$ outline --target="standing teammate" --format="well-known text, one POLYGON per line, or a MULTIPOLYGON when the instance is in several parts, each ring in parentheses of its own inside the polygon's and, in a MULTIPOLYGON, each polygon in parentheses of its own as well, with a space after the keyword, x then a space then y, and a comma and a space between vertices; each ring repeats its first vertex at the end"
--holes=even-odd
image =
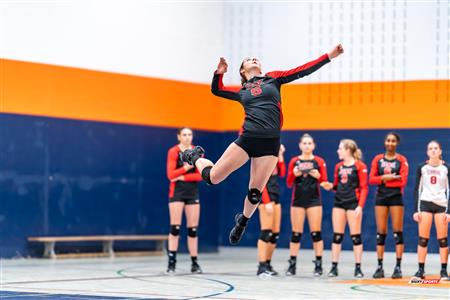
POLYGON ((286 168, 284 158, 285 147, 281 144, 278 158, 278 162, 270 177, 266 186, 263 191, 262 198, 262 202, 259 206, 260 220, 261 228, 260 237, 257 244, 259 263, 257 274, 259 276, 267 276, 278 275, 271 265, 272 256, 279 236, 281 221, 281 206, 279 198, 280 196, 280 190, 278 181, 278 177, 283 178, 286 173, 286 168))
POLYGON ((341 250, 341 245, 345 229, 346 222, 348 222, 355 256, 355 267, 354 276, 360 278, 364 276, 361 270, 361 260, 363 249, 361 234, 362 212, 367 196, 368 191, 367 180, 367 166, 361 161, 362 153, 355 142, 349 139, 345 139, 340 142, 337 152, 341 161, 335 166, 334 180, 334 184, 329 183, 323 184, 326 189, 332 189, 336 191, 335 196, 334 207, 332 211, 332 221, 334 234, 332 248, 332 267, 327 276, 334 277, 338 276, 338 270, 337 266, 341 250))
POLYGON ((192 261, 191 268, 191 273, 201 273, 202 271, 197 261, 198 247, 197 227, 198 227, 200 212, 200 207, 198 187, 198 182, 202 180, 200 173, 193 166, 183 163, 180 159, 179 154, 186 149, 192 149, 193 131, 189 128, 184 127, 178 130, 177 136, 179 144, 169 149, 167 160, 167 176, 170 181, 169 200, 170 224, 171 225, 168 243, 168 253, 169 259, 168 264, 167 273, 171 273, 175 272, 176 264, 176 255, 178 247, 180 228, 184 209, 186 215, 188 234, 188 246, 192 261))
POLYGON ((378 155, 373 159, 369 178, 369 183, 373 185, 378 185, 376 196, 375 213, 377 228, 377 244, 378 266, 373 276, 375 278, 384 278, 383 260, 384 252, 385 240, 387 232, 388 216, 391 215, 392 228, 396 246, 396 265, 391 277, 395 279, 402 278, 401 266, 401 262, 404 249, 403 234, 403 219, 404 213, 402 196, 404 187, 406 186, 408 174, 408 164, 406 158, 395 151, 400 142, 400 138, 398 134, 391 132, 386 135, 384 142, 386 152, 378 155))
POLYGON ((293 187, 292 194, 292 198, 290 214, 291 214, 292 235, 290 245, 290 254, 289 265, 285 275, 292 276, 296 274, 296 264, 305 218, 307 217, 316 258, 315 263, 314 276, 321 276, 323 273, 322 264, 323 242, 321 235, 322 209, 322 205, 320 191, 320 185, 328 180, 325 161, 321 158, 313 154, 315 148, 315 144, 312 136, 308 134, 304 134, 300 139, 299 146, 301 154, 292 158, 289 164, 287 182, 288 187, 293 187))
POLYGON ((228 66, 224 58, 221 58, 217 69, 214 74, 211 89, 213 94, 225 98, 241 103, 245 111, 245 120, 239 137, 225 151, 222 156, 215 164, 202 157, 204 151, 201 147, 185 150, 182 155, 183 161, 197 167, 205 181, 209 184, 218 184, 251 158, 250 177, 247 196, 245 197, 243 212, 235 215, 235 225, 230 233, 229 239, 231 244, 237 244, 241 240, 248 222, 261 200, 262 191, 277 163, 280 144, 280 133, 283 121, 281 107, 280 89, 282 85, 310 74, 317 70, 334 58, 343 53, 342 45, 338 45, 330 52, 321 56, 315 60, 293 69, 286 71, 274 71, 263 75, 261 71, 261 64, 257 58, 245 58, 241 65, 240 70, 242 85, 240 89, 232 89, 224 87, 222 80, 223 75, 227 70, 228 66))
POLYGON ((441 269, 440 274, 441 280, 450 280, 447 271, 447 264, 449 251, 448 246, 448 224, 450 221, 450 213, 449 208, 450 204, 449 187, 449 167, 442 159, 442 149, 440 144, 436 141, 432 141, 428 143, 427 149, 428 161, 419 165, 416 176, 415 193, 415 212, 413 216, 414 220, 418 223, 419 238, 417 250, 419 264, 419 268, 414 277, 423 279, 425 276, 425 263, 427 252, 427 247, 429 239, 431 226, 434 218, 435 227, 440 249, 441 269))

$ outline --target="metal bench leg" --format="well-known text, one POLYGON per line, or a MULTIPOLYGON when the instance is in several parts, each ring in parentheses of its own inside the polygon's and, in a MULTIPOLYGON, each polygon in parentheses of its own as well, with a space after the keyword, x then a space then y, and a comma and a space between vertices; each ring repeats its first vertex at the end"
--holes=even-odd
POLYGON ((103 252, 105 253, 109 253, 110 258, 111 257, 114 257, 113 242, 114 241, 104 241, 103 244, 103 252))
POLYGON ((55 259, 56 257, 55 250, 54 252, 55 242, 45 242, 44 245, 44 257, 49 258, 55 259))

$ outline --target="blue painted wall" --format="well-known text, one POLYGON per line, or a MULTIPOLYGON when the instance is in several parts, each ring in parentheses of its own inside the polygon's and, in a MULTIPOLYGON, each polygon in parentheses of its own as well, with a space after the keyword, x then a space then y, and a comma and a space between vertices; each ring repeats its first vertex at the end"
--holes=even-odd
MULTIPOLYGON (((118 234, 167 233, 169 227, 167 197, 169 184, 165 174, 167 150, 176 143, 176 129, 137 126, 4 114, 0 114, 0 257, 26 256, 35 253, 26 240, 27 236, 44 235, 118 234)), ((233 224, 234 214, 242 209, 243 198, 246 194, 249 171, 248 163, 218 186, 208 187, 202 183, 200 190, 202 209, 200 229, 200 251, 215 251, 219 245, 228 245, 228 233, 233 224)), ((398 130, 403 140, 398 151, 408 157, 411 168, 408 185, 405 191, 405 229, 408 233, 405 238, 407 251, 415 251, 417 240, 417 225, 412 221, 413 206, 412 191, 416 165, 425 159, 425 145, 431 138, 440 140, 445 150, 444 157, 449 157, 450 141, 450 129, 435 130, 398 130)), ((386 130, 309 131, 315 138, 317 145, 316 153, 327 160, 329 177, 337 160, 336 149, 340 138, 352 138, 356 140, 364 152, 365 160, 369 164, 375 154, 383 151, 383 140, 386 130)), ((216 161, 224 150, 238 135, 234 132, 219 133, 196 131, 194 143, 204 146, 207 151, 207 157, 216 161)), ((366 249, 375 250, 374 197, 375 188, 371 187, 369 197, 364 210, 363 239, 366 249)), ((279 245, 288 248, 290 235, 289 212, 290 192, 282 181, 283 222, 279 245)), ((324 208, 323 233, 326 248, 330 247, 332 238, 331 213, 333 194, 323 191, 324 208)), ((302 132, 298 131, 283 132, 282 140, 286 147, 286 161, 298 153, 298 139, 302 132)), ((259 220, 255 215, 241 245, 254 246, 259 235, 259 220)), ((306 226, 301 246, 310 248, 311 244, 306 226)), ((387 239, 387 250, 394 250, 392 235, 387 239)), ((437 243, 433 238, 430 244, 430 252, 438 251, 437 243)), ((351 249, 350 238, 346 235, 344 249, 351 249)), ((184 239, 180 250, 186 250, 184 239)))
MULTIPOLYGON (((177 142, 175 129, 120 125, 103 123, 0 114, 0 257, 27 256, 32 249, 26 241, 27 236, 52 235, 107 234, 159 234, 168 232, 169 225, 167 200, 169 183, 165 175, 167 150, 177 142)), ((201 225, 209 224, 198 229, 201 237, 200 251, 216 251, 218 246, 219 213, 217 195, 222 187, 205 188, 202 182, 201 191, 202 206, 201 225)), ((221 153, 221 135, 204 132, 197 132, 194 140, 208 148, 208 155, 216 160, 221 153)), ((186 249, 184 240, 181 249, 186 249)))

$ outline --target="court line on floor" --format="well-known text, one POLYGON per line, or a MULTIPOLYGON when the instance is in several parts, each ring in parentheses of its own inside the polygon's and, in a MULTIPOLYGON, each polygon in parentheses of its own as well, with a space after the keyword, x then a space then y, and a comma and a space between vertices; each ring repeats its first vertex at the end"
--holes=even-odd
MULTIPOLYGON (((387 289, 386 286, 378 285, 372 285, 363 284, 359 285, 352 286, 349 288, 358 292, 370 293, 379 294, 381 293, 386 295, 393 296, 414 297, 415 300, 417 298, 417 294, 404 294, 403 292, 399 293, 398 292, 387 289), (379 288, 380 289, 385 291, 378 291, 366 290, 362 288, 364 287, 370 287, 370 286, 379 288)), ((441 299, 442 296, 436 295, 431 295, 431 296, 432 298, 441 299)), ((436 289, 435 291, 441 291, 436 289)), ((427 297, 430 297, 430 295, 427 295, 427 297)))

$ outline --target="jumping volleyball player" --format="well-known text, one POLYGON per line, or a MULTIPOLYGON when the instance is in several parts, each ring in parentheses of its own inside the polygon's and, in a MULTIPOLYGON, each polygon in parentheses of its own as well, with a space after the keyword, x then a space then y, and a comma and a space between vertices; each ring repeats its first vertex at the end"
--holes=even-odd
POLYGON ((343 47, 339 44, 330 52, 321 56, 315 60, 293 69, 286 71, 275 71, 262 75, 260 61, 256 58, 244 58, 240 68, 242 87, 237 89, 225 88, 222 82, 223 74, 227 72, 228 66, 224 58, 221 58, 213 77, 211 88, 213 95, 236 101, 242 104, 246 117, 240 135, 234 142, 230 144, 216 164, 202 157, 204 150, 199 146, 184 151, 181 156, 183 161, 197 167, 205 181, 210 185, 220 183, 229 175, 251 159, 250 179, 248 192, 245 198, 243 212, 235 215, 235 225, 230 233, 229 238, 231 244, 237 244, 241 240, 248 222, 261 200, 262 191, 277 164, 280 145, 280 133, 283 119, 281 105, 280 89, 282 85, 310 74, 316 71, 331 60, 343 53, 343 47))

